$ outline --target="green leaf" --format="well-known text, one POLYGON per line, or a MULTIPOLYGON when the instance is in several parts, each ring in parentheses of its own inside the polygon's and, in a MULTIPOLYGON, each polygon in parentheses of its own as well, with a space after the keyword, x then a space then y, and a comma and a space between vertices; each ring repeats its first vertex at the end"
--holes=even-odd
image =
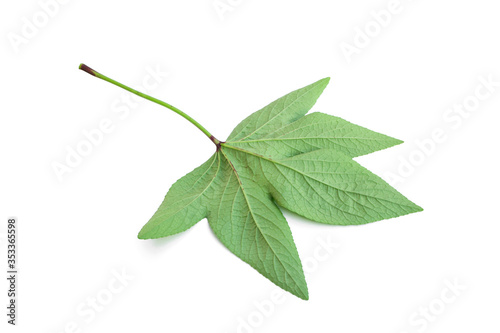
POLYGON ((303 299, 308 299, 308 291, 300 259, 289 227, 278 205, 313 221, 335 225, 357 225, 404 215, 422 210, 381 179, 351 159, 399 144, 401 141, 354 124, 337 117, 317 112, 304 116, 312 107, 328 83, 326 78, 289 94, 277 100, 246 118, 233 130, 227 142, 222 143, 210 136, 217 146, 217 152, 204 164, 182 178, 173 185, 156 213, 140 232, 139 237, 144 239, 164 237, 186 230, 205 217, 218 239, 232 252, 278 286, 303 299))
POLYGON ((308 291, 300 259, 289 227, 278 205, 316 222, 337 225, 354 225, 372 222, 404 215, 423 210, 381 179, 357 163, 352 158, 396 145, 401 141, 350 123, 340 118, 320 113, 306 114, 313 106, 329 82, 329 77, 288 94, 249 116, 234 129, 226 142, 221 142, 195 120, 174 106, 126 86, 82 64, 79 69, 171 110, 189 121, 207 136, 217 147, 216 153, 206 162, 174 183, 156 213, 139 233, 139 238, 146 239, 165 237, 187 230, 205 217, 218 239, 233 253, 280 287, 303 299, 308 299, 308 291))

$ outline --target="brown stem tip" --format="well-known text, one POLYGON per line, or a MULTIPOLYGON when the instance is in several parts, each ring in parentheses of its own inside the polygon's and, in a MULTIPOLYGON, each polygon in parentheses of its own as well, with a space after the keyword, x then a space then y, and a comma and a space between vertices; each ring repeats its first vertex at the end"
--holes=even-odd
POLYGON ((79 69, 84 71, 91 75, 96 76, 97 76, 96 73, 98 73, 86 65, 82 63, 81 65, 80 63, 79 69))

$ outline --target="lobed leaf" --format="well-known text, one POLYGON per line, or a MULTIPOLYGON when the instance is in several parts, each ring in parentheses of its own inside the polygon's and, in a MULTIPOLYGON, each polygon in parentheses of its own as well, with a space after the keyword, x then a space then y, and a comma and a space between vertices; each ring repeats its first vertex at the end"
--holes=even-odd
POLYGON ((399 216, 423 210, 381 179, 351 159, 399 144, 403 141, 372 131, 339 118, 321 113, 306 114, 312 107, 328 83, 328 77, 284 96, 243 120, 233 131, 225 143, 217 143, 217 152, 205 163, 177 181, 171 188, 156 213, 139 233, 139 238, 158 238, 172 235, 186 230, 205 217, 218 239, 232 252, 278 286, 303 299, 308 299, 308 290, 299 256, 289 227, 278 205, 316 222, 337 225, 351 225, 362 224, 399 216))

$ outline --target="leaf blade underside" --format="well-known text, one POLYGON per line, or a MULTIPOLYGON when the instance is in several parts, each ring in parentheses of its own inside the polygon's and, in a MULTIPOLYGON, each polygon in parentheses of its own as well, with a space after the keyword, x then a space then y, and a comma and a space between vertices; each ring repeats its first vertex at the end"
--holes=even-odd
POLYGON ((246 160, 249 166, 255 173, 261 184, 265 184, 272 195, 277 204, 297 214, 316 222, 337 225, 354 225, 368 223, 421 211, 422 208, 414 204, 379 177, 369 171, 350 158, 335 150, 322 149, 282 159, 275 159, 266 157, 226 144, 224 146, 233 151, 230 155, 234 158, 240 154, 246 155, 246 160))
POLYGON ((138 237, 141 239, 151 239, 169 236, 185 231, 201 220, 206 217, 206 207, 202 205, 203 197, 212 185, 218 172, 219 166, 217 156, 215 153, 210 159, 200 166, 181 178, 171 186, 163 202, 153 216, 140 231, 138 237))
POLYGON ((307 287, 301 263, 287 222, 279 209, 271 199, 270 195, 264 191, 260 185, 254 182, 251 176, 237 160, 229 159, 223 147, 218 154, 221 160, 221 184, 216 195, 221 200, 214 200, 208 214, 208 221, 217 238, 232 252, 274 283, 282 288, 303 299, 308 299, 307 287))
POLYGON ((329 83, 330 78, 325 78, 303 88, 294 91, 276 100, 260 110, 255 112, 238 124, 229 136, 227 141, 240 141, 245 140, 258 139, 265 135, 270 133, 304 116, 312 107, 323 91, 329 83))
POLYGON ((286 125, 272 133, 259 139, 254 140, 232 141, 227 141, 228 144, 265 155, 276 157, 288 157, 315 150, 324 148, 335 149, 351 157, 355 157, 365 155, 373 152, 391 147, 402 143, 402 141, 367 129, 363 127, 356 125, 337 117, 318 112, 314 112, 303 117, 298 120, 286 125))
POLYGON ((287 94, 252 114, 235 127, 226 142, 218 143, 217 152, 203 164, 174 183, 157 211, 139 233, 139 238, 145 239, 165 237, 187 230, 199 221, 206 217, 217 238, 233 253, 278 286, 303 299, 309 297, 303 270, 290 228, 278 205, 316 222, 337 225, 357 225, 404 215, 422 210, 380 178, 351 159, 402 143, 401 141, 354 124, 340 118, 317 112, 306 115, 328 84, 329 77, 287 94))

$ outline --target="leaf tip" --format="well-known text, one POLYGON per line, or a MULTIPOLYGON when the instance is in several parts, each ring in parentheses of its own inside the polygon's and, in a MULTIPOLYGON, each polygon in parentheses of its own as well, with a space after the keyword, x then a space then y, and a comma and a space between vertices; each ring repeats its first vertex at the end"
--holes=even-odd
POLYGON ((391 136, 385 136, 386 138, 386 146, 380 149, 381 150, 389 148, 400 145, 404 143, 404 141, 393 137, 391 136))
POLYGON ((303 283, 300 283, 296 286, 299 288, 294 288, 294 290, 288 289, 292 294, 303 300, 308 301, 309 299, 309 293, 307 283, 304 276, 304 278, 303 283))
POLYGON ((138 234, 138 239, 145 240, 149 239, 153 239, 154 237, 151 236, 144 227, 143 227, 138 234))
POLYGON ((317 82, 321 82, 324 86, 325 88, 329 83, 331 78, 330 77, 326 77, 322 79, 317 82))
POLYGON ((408 213, 407 213, 403 215, 410 214, 421 212, 425 210, 420 206, 410 201, 411 205, 409 206, 410 210, 408 213))
POLYGON ((309 294, 307 290, 307 288, 304 294, 296 295, 301 299, 307 301, 309 300, 309 294))

